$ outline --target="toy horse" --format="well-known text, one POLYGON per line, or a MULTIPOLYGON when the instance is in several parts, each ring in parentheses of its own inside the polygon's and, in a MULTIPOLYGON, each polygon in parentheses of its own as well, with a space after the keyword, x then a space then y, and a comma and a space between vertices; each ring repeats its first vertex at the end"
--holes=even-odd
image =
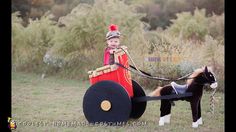
POLYGON ((185 85, 181 85, 177 84, 174 82, 172 82, 168 85, 166 85, 162 87, 158 87, 156 90, 149 94, 151 96, 160 96, 174 94, 182 94, 186 92, 191 92, 193 96, 187 97, 177 98, 166 100, 168 99, 165 99, 161 100, 161 104, 160 111, 161 111, 160 115, 159 126, 163 126, 165 122, 166 123, 170 123, 171 109, 171 103, 172 101, 183 100, 190 102, 192 113, 193 122, 192 123, 192 127, 197 128, 199 124, 200 125, 203 124, 201 114, 201 99, 203 92, 203 86, 206 84, 210 84, 210 87, 214 89, 217 87, 217 82, 215 77, 211 69, 207 67, 203 67, 203 68, 196 69, 189 77, 186 84, 185 85))

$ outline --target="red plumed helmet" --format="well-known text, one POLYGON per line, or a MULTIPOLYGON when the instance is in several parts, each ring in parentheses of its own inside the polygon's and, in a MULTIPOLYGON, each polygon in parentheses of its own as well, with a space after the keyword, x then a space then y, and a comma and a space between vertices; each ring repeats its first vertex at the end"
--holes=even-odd
POLYGON ((106 35, 106 39, 109 40, 109 39, 117 37, 118 39, 121 35, 121 34, 118 30, 118 26, 114 24, 111 24, 109 27, 109 31, 106 35))

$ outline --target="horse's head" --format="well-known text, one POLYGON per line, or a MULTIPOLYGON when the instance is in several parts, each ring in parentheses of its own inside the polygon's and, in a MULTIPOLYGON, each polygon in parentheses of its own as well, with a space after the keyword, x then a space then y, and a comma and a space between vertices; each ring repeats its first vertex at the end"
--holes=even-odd
POLYGON ((214 89, 218 86, 214 73, 213 73, 211 68, 208 68, 206 65, 203 69, 202 67, 202 74, 201 72, 197 78, 198 81, 203 84, 210 84, 210 87, 214 89))

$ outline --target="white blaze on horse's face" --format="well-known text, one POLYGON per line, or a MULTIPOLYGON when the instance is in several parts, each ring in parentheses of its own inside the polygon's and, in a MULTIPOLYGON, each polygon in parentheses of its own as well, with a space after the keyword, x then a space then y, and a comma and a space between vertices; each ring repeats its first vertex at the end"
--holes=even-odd
POLYGON ((217 88, 218 84, 217 82, 214 74, 210 74, 211 77, 213 77, 215 82, 210 85, 210 87, 214 89, 217 88))
POLYGON ((215 76, 212 72, 212 71, 211 67, 209 71, 207 66, 205 66, 204 71, 205 78, 209 81, 207 82, 210 83, 210 87, 214 89, 218 86, 215 76))

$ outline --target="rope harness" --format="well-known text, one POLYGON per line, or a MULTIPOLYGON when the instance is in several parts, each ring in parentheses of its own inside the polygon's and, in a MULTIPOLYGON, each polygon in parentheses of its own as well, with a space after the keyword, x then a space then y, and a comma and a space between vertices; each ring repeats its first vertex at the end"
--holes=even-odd
POLYGON ((213 115, 215 112, 215 97, 214 96, 216 92, 216 89, 214 89, 214 90, 210 97, 210 110, 213 115))
POLYGON ((192 96, 192 93, 188 92, 187 92, 183 94, 175 94, 160 96, 152 97, 148 96, 144 96, 140 97, 132 98, 133 101, 138 102, 142 102, 155 100, 168 99, 179 98, 188 97, 192 96))

